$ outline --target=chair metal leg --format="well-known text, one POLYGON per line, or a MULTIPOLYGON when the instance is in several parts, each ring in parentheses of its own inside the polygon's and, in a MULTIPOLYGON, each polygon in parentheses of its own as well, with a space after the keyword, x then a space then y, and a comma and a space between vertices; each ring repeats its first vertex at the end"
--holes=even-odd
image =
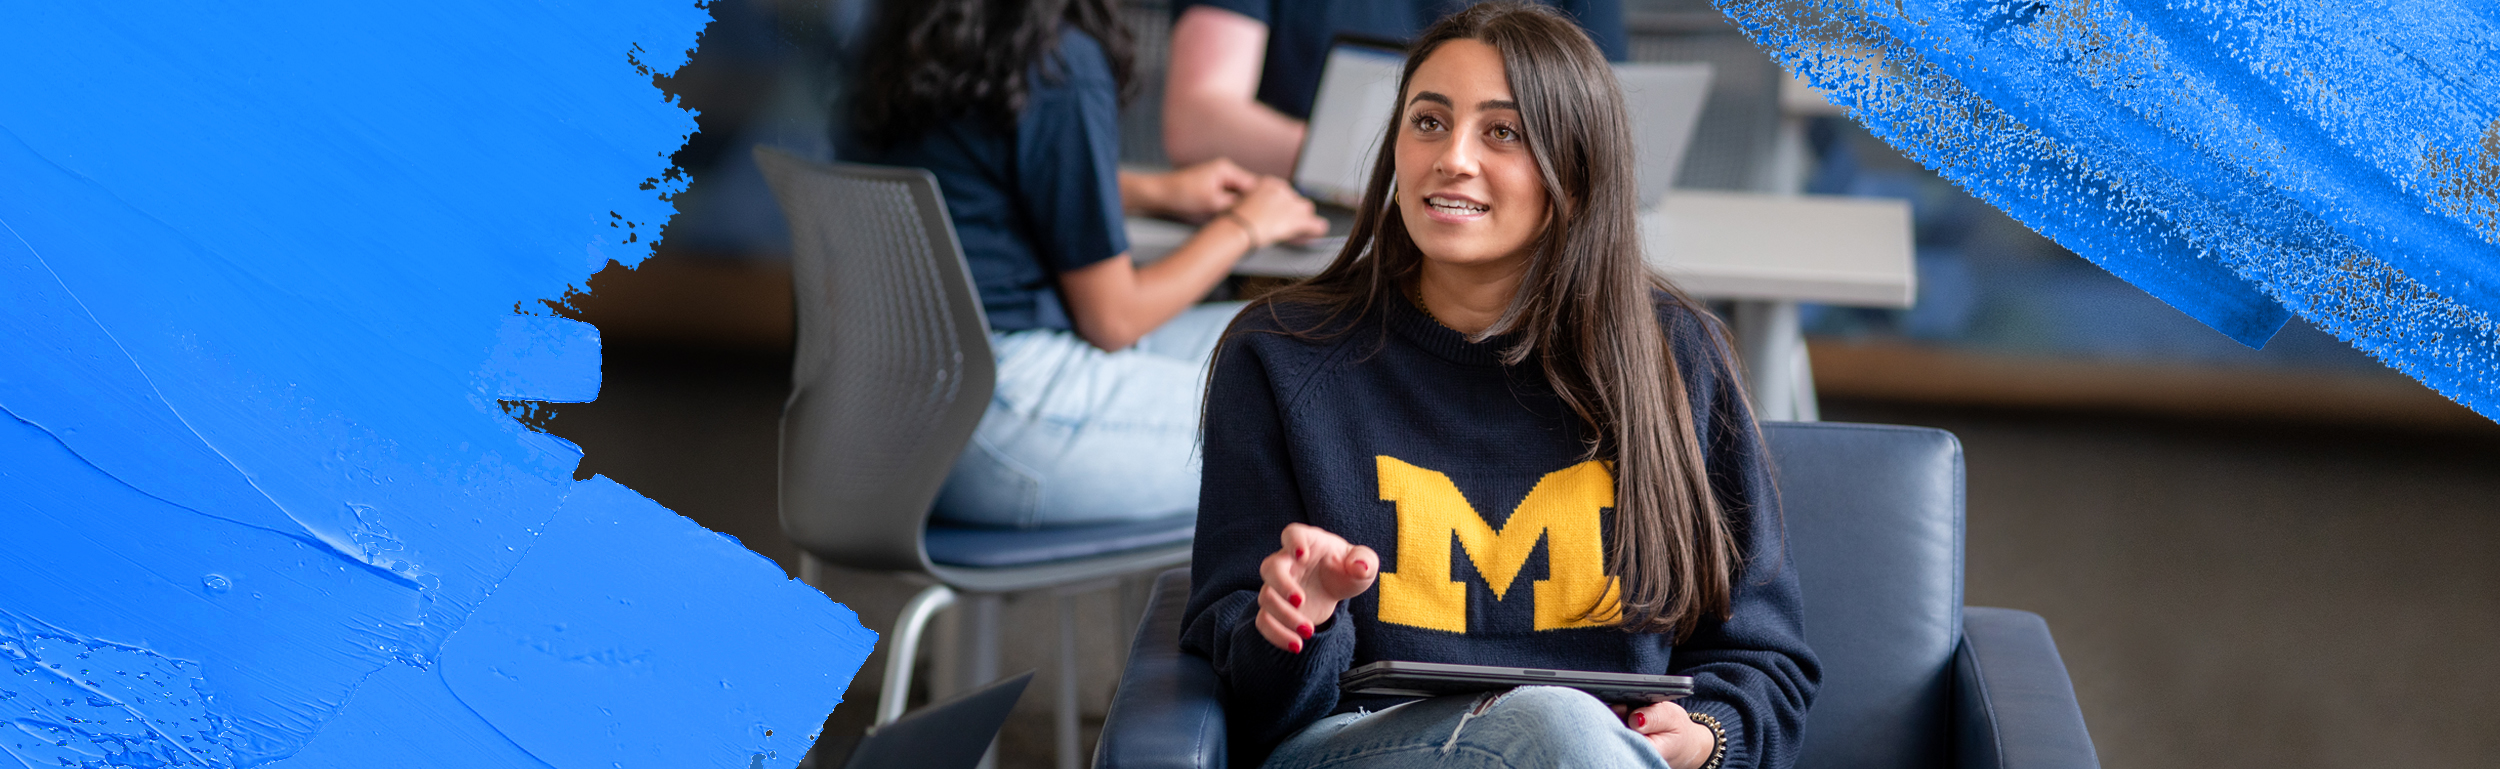
POLYGON ((964 635, 962 647, 964 658, 957 690, 951 694, 969 691, 1000 679, 1002 618, 1004 598, 998 594, 970 594, 964 596, 959 629, 964 635))
POLYGON ((1819 400, 1815 385, 1808 346, 1801 343, 1794 347, 1795 364, 1791 367, 1794 390, 1794 418, 1798 421, 1819 421, 1819 400))
POLYGON ((1811 393, 1811 382, 1799 383, 1802 340, 1797 303, 1788 301, 1744 300, 1735 303, 1734 317, 1730 319, 1739 356, 1744 364, 1756 416, 1763 420, 1796 420, 1802 418, 1799 407, 1800 393, 1811 393))
POLYGON ((1059 668, 1055 731, 1058 769, 1079 769, 1079 724, 1076 652, 1075 596, 1063 593, 1057 596, 1059 643, 1059 668))
MULTIPOLYGON (((972 594, 965 597, 963 610, 959 614, 959 627, 964 637, 961 644, 966 659, 961 669, 958 692, 969 691, 1000 678, 1000 642, 1004 598, 998 594, 972 594)), ((976 769, 996 769, 998 762, 998 744, 994 738, 976 769)))
POLYGON ((895 626, 893 642, 889 646, 884 681, 873 729, 895 721, 904 713, 921 636, 929 619, 939 611, 955 603, 957 593, 943 585, 932 585, 914 596, 901 613, 895 626))

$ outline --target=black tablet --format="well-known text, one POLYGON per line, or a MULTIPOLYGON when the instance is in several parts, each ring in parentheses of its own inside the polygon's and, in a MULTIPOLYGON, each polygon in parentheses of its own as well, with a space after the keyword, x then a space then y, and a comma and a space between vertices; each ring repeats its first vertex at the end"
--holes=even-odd
POLYGON ((1681 676, 1559 670, 1398 661, 1383 661, 1366 664, 1340 675, 1340 690, 1349 694, 1427 697, 1535 685, 1559 686, 1583 690, 1605 702, 1643 705, 1688 696, 1692 691, 1692 678, 1681 676))

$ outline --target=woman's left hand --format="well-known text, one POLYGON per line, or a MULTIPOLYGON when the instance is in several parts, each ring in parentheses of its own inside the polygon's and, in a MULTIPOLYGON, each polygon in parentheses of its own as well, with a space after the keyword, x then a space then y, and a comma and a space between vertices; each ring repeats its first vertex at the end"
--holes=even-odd
POLYGON ((1694 769, 1706 762, 1715 751, 1718 737, 1711 728, 1691 720, 1684 708, 1672 701, 1664 701, 1624 713, 1625 725, 1646 737, 1671 769, 1694 769))

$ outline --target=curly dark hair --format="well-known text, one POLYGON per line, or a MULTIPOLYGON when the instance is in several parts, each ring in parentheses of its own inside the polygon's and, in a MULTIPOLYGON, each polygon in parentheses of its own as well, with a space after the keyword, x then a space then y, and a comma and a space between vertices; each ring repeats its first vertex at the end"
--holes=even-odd
POLYGON ((1065 76, 1048 66, 1064 24, 1091 35, 1104 49, 1124 107, 1134 89, 1134 43, 1109 0, 885 0, 874 34, 861 58, 865 64, 853 95, 853 126, 862 140, 886 147, 945 121, 971 113, 1006 127, 1023 111, 1027 96, 1027 70, 1040 63, 1046 77, 1065 76))

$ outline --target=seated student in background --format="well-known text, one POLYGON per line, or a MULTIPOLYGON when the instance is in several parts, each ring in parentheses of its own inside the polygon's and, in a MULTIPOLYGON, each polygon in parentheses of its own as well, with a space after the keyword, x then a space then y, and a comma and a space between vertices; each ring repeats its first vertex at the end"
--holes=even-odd
POLYGON ((1325 224, 1288 185, 1216 160, 1161 175, 1118 170, 1117 112, 1133 72, 1130 42, 1107 0, 893 0, 886 3, 854 87, 851 131, 837 138, 840 157, 859 162, 927 168, 936 175, 990 323, 998 374, 994 399, 938 498, 936 516, 959 523, 1021 527, 1183 515, 1197 506, 1196 438, 1206 356, 1238 305, 1193 306, 1248 252, 1263 245, 1324 234, 1325 224), (1122 219, 1130 211, 1206 223, 1172 255, 1142 269, 1131 261, 1122 219))
POLYGON ((1203 488, 1181 644, 1211 661, 1222 683, 1236 765, 1269 767, 1787 767, 1793 762, 1820 668, 1804 639, 1798 582, 1790 563, 1764 447, 1719 323, 1643 266, 1637 242, 1631 137, 1621 95, 1595 45, 1546 6, 1493 1, 1436 23, 1413 48, 1350 240, 1321 275, 1256 300, 1235 320, 1215 358, 1208 395, 1203 488), (1692 676, 1693 695, 1626 711, 1574 689, 1535 687, 1424 699, 1339 696, 1340 673, 1382 659, 1692 676))
MULTIPOLYGON (((1163 109, 1164 146, 1176 165, 1225 157, 1256 173, 1290 177, 1332 41, 1340 32, 1389 41, 1406 41, 1435 20, 1469 5, 1465 0, 1182 0, 1176 2, 1163 109)), ((1621 0, 1547 0, 1583 27, 1610 61, 1629 60, 1621 0)))

